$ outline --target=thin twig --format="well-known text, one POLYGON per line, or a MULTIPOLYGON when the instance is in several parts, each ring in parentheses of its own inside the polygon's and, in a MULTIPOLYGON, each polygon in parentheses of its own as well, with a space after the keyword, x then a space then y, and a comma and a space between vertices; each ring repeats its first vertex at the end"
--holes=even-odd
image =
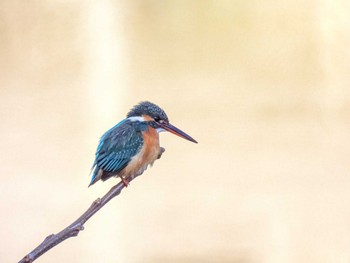
MULTIPOLYGON (((46 237, 43 242, 32 251, 19 261, 19 263, 30 263, 32 262, 45 253, 68 238, 77 236, 84 228, 84 224, 98 211, 113 198, 120 194, 121 191, 125 186, 123 182, 121 182, 111 188, 102 198, 99 198, 93 202, 89 208, 77 219, 71 224, 58 233, 56 234, 52 234, 46 237)), ((142 174, 143 173, 137 174, 133 177, 126 178, 125 180, 129 183, 138 176, 142 174)), ((158 158, 160 158, 165 149, 161 147, 161 152, 158 158)))
POLYGON ((121 182, 116 185, 112 187, 108 193, 104 195, 101 199, 99 198, 93 202, 86 212, 82 215, 70 225, 58 233, 47 236, 41 244, 23 258, 19 263, 31 263, 43 254, 60 243, 67 239, 71 237, 77 236, 84 228, 84 223, 90 218, 107 203, 116 196, 120 194, 121 190, 126 186, 121 182))

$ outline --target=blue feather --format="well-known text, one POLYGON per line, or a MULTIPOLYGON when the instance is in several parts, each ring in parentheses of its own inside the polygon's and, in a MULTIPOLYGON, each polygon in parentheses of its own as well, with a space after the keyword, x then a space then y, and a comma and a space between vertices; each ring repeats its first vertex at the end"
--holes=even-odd
POLYGON ((91 185, 100 179, 105 180, 118 173, 127 166, 133 156, 134 156, 139 152, 142 147, 143 143, 142 130, 143 132, 148 127, 140 122, 133 122, 127 119, 124 119, 105 133, 101 138, 96 151, 92 178, 90 184, 91 185), (99 173, 100 169, 103 173, 99 173))

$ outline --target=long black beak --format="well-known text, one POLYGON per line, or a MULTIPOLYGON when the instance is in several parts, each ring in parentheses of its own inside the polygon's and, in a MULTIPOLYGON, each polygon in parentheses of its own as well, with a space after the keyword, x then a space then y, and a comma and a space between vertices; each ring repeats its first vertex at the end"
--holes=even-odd
POLYGON ((199 143, 197 141, 187 134, 174 126, 169 123, 158 123, 161 127, 162 128, 180 137, 195 143, 199 143))

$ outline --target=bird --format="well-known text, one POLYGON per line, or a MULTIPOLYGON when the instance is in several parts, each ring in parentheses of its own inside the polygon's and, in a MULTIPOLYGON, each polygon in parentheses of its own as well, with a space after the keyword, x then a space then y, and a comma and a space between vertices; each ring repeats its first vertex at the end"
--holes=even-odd
POLYGON ((154 103, 147 101, 143 101, 136 105, 127 113, 126 118, 121 121, 104 133, 100 139, 95 155, 95 159, 91 169, 92 173, 92 177, 90 182, 89 187, 100 180, 105 181, 113 177, 119 177, 125 186, 128 186, 127 178, 136 176, 141 174, 160 157, 164 150, 160 145, 159 138, 159 133, 167 131, 194 143, 198 143, 195 139, 171 124, 165 111, 154 103))

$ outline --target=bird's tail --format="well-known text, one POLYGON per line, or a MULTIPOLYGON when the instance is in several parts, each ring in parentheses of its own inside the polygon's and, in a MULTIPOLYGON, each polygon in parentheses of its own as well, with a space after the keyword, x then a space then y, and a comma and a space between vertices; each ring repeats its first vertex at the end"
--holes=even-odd
POLYGON ((97 165, 94 165, 92 168, 92 177, 90 183, 88 187, 89 187, 95 183, 99 180, 101 179, 102 172, 101 174, 100 169, 97 165))

